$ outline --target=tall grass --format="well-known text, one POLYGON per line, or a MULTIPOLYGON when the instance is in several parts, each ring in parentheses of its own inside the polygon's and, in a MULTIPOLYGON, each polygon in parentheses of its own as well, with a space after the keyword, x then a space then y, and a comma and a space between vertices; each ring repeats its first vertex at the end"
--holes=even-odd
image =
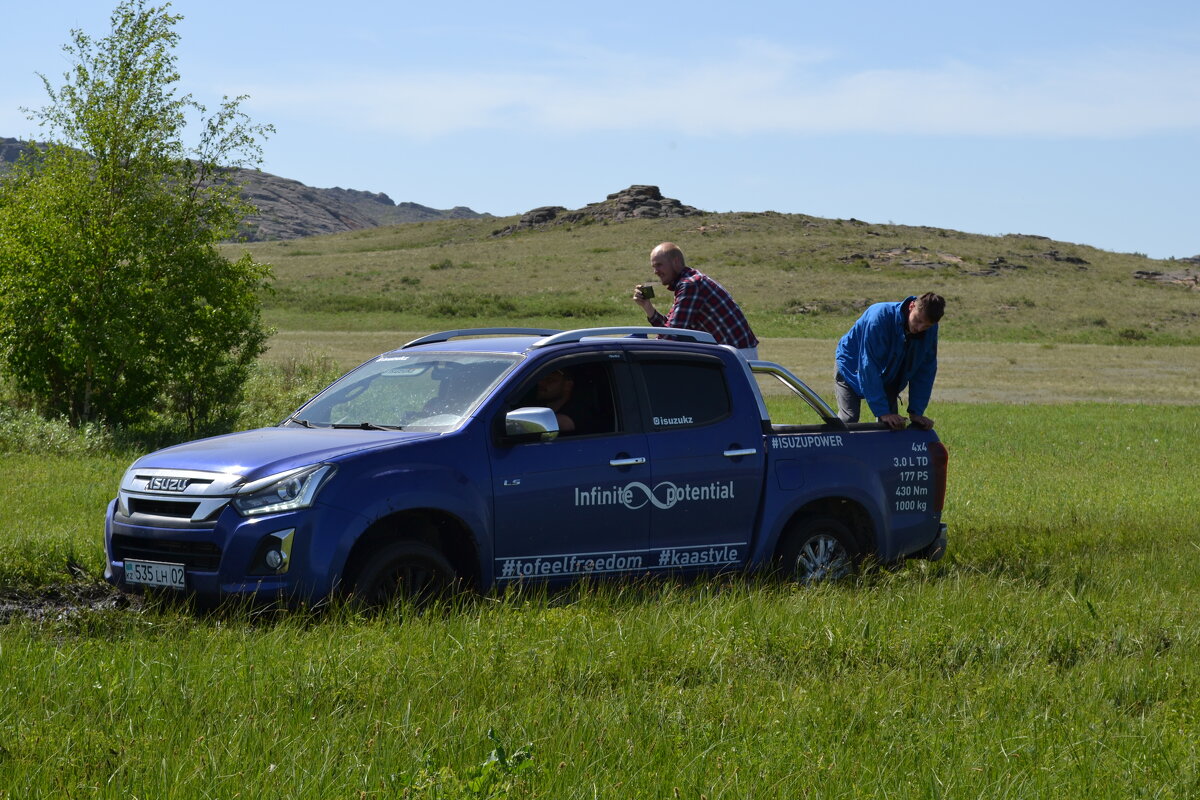
MULTIPOLYGON (((878 570, 841 585, 809 589, 733 576, 690 583, 617 583, 553 594, 530 592, 472 599, 420 612, 404 608, 373 618, 338 606, 321 612, 230 611, 200 617, 170 604, 31 619, 16 615, 0 629, 0 786, 12 797, 102 796, 477 797, 1112 797, 1190 797, 1199 792, 1200 602, 1194 589, 1200 503, 1194 484, 1200 416, 1196 407, 940 405, 938 427, 950 450, 950 554, 941 562, 878 570)), ((4 459, 0 479, 21 502, 0 509, 7 546, 0 550, 0 586, 45 573, 64 556, 42 546, 47 531, 94 575, 100 566, 99 522, 122 465, 112 460, 49 456, 4 459), (74 495, 62 487, 95 486, 74 495)))
POLYGON ((90 455, 108 452, 115 446, 115 439, 111 430, 99 423, 86 423, 78 427, 72 427, 66 418, 48 419, 31 409, 14 406, 0 409, 0 453, 45 453, 59 455, 90 455))
POLYGON ((49 419, 13 400, 9 407, 0 408, 0 454, 101 456, 115 452, 123 453, 123 457, 176 443, 184 439, 276 424, 345 371, 331 356, 307 354, 258 361, 249 375, 242 400, 225 418, 192 436, 187 435, 185 419, 155 412, 139 424, 114 429, 101 423, 91 423, 73 428, 65 417, 49 419))
POLYGON ((245 388, 244 398, 237 416, 235 428, 240 430, 277 424, 320 390, 338 378, 345 371, 329 355, 292 356, 277 360, 259 360, 245 388))

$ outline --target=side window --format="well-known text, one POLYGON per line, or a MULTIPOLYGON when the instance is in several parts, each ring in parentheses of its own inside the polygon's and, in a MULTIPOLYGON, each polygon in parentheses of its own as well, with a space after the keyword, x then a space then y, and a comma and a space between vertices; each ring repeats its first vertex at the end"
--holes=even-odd
POLYGON ((702 426, 725 418, 731 413, 731 402, 725 379, 725 374, 720 362, 704 361, 646 360, 641 361, 641 370, 648 394, 649 408, 647 426, 659 430, 702 426))
POLYGON ((560 424, 560 436, 580 436, 618 433, 621 429, 611 370, 607 364, 599 362, 577 363, 555 364, 539 373, 528 387, 518 397, 511 407, 530 406, 549 407, 555 411, 560 424))

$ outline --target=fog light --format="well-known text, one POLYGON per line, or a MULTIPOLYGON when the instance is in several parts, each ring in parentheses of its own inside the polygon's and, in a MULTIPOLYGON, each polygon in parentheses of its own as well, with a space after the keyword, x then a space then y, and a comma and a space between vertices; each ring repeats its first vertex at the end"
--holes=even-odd
POLYGON ((247 567, 249 575, 284 575, 289 571, 294 538, 295 529, 287 529, 267 534, 261 538, 247 567))

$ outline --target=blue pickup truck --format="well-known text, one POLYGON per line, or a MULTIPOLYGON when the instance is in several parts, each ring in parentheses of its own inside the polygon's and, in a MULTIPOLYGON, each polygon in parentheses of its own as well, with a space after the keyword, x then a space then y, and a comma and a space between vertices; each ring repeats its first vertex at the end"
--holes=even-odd
POLYGON ((316 602, 341 592, 371 604, 462 588, 484 591, 506 584, 726 570, 776 570, 806 583, 850 574, 862 560, 939 559, 946 549, 946 527, 942 522, 948 453, 933 431, 843 423, 821 398, 781 365, 749 360, 703 333, 635 327, 561 331, 517 328, 456 330, 430 334, 370 360, 343 376, 277 425, 176 445, 139 458, 126 472, 105 519, 106 579, 125 590, 164 588, 211 599, 265 595, 316 602), (772 421, 763 394, 798 395, 799 421, 772 421))

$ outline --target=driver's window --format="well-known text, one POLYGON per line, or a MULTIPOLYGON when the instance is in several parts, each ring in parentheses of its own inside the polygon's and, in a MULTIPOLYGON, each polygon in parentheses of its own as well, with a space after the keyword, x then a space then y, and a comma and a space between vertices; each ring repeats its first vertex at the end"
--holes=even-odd
POLYGON ((550 366, 539 374, 528 389, 521 395, 515 406, 547 407, 553 409, 558 419, 560 436, 584 436, 616 433, 620 429, 611 371, 608 364, 600 362, 550 366))

